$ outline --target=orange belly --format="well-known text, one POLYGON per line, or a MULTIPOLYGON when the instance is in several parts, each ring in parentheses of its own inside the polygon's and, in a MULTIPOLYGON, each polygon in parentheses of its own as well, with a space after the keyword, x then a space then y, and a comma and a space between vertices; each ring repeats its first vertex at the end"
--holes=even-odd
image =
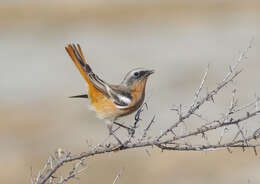
POLYGON ((114 103, 100 92, 96 90, 89 90, 89 94, 91 101, 91 106, 93 109, 97 114, 100 119, 107 119, 114 120, 120 114, 120 110, 117 108, 116 107, 114 103))

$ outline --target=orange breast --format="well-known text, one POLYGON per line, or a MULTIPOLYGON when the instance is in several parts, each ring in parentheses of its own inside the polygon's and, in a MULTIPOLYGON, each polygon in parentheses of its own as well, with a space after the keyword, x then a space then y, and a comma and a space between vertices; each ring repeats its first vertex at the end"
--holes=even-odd
POLYGON ((132 103, 134 104, 138 102, 139 100, 143 98, 145 92, 146 80, 146 79, 143 80, 134 85, 133 89, 132 98, 133 96, 133 101, 132 103))
POLYGON ((131 95, 132 95, 132 102, 133 103, 129 104, 128 108, 124 109, 120 109, 120 113, 117 117, 122 116, 128 115, 136 111, 142 104, 144 100, 145 94, 146 79, 144 79, 144 80, 137 83, 133 86, 133 91, 131 95))

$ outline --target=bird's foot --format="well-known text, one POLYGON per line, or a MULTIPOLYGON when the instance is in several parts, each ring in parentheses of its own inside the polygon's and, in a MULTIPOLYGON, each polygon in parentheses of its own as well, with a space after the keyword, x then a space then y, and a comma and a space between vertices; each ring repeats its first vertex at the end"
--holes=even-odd
POLYGON ((135 129, 131 127, 126 126, 122 124, 116 122, 112 122, 115 124, 121 127, 126 129, 127 130, 129 135, 134 135, 135 133, 135 129))

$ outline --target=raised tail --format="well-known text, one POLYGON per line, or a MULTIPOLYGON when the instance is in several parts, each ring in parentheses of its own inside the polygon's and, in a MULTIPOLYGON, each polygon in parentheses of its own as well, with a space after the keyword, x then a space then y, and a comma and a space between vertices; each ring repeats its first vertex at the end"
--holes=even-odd
POLYGON ((91 76, 89 75, 94 75, 91 68, 90 67, 85 59, 83 55, 83 53, 79 44, 77 44, 77 46, 74 44, 70 44, 66 47, 65 48, 66 50, 69 55, 76 66, 87 83, 89 88, 88 94, 90 95, 86 96, 88 95, 79 95, 71 97, 73 98, 85 98, 90 97, 90 98, 92 102, 96 101, 99 96, 102 96, 101 92, 97 89, 89 77, 91 76))
POLYGON ((77 46, 74 44, 70 44, 66 47, 65 48, 67 52, 78 69, 83 77, 85 79, 89 86, 91 86, 92 85, 88 77, 88 73, 92 72, 91 68, 90 67, 87 63, 83 55, 83 53, 79 44, 77 44, 77 46))

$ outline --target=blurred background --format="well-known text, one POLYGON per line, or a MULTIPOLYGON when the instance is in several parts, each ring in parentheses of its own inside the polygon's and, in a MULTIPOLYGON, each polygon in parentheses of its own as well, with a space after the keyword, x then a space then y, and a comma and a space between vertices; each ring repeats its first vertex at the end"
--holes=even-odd
MULTIPOLYGON (((43 1, 25 0, 1 0, 0 5, 0 106, 0 136, 1 154, 0 183, 25 184, 30 182, 30 168, 32 167, 35 175, 50 155, 59 147, 75 153, 87 150, 87 143, 96 144, 108 134, 103 121, 97 119, 94 113, 88 110, 88 100, 69 99, 68 96, 85 93, 86 85, 64 49, 67 43, 80 43, 88 61, 99 76, 112 83, 118 83, 129 70, 136 67, 154 68, 157 72, 148 80, 147 99, 149 110, 144 113, 144 120, 150 120, 152 115, 156 115, 156 124, 152 132, 155 136, 177 117, 169 109, 178 104, 190 104, 208 63, 210 68, 207 85, 210 89, 221 79, 228 70, 228 66, 234 63, 243 49, 247 46, 251 38, 255 37, 253 47, 249 52, 247 61, 242 64, 243 72, 227 91, 218 97, 214 106, 206 109, 209 117, 218 116, 227 109, 232 95, 230 91, 234 88, 238 89, 239 103, 245 103, 253 99, 255 92, 260 96, 259 74, 260 60, 259 43, 259 30, 260 2, 256 0, 245 1, 241 0, 161 0, 127 1, 111 0, 47 0, 43 1)), ((149 148, 151 156, 147 155, 143 149, 139 149, 103 155, 89 159, 87 172, 82 175, 72 183, 112 183, 117 173, 123 168, 124 172, 117 183, 176 183, 180 184, 197 183, 201 184, 212 183, 260 183, 260 166, 259 156, 255 156, 252 150, 233 150, 233 155, 224 150, 209 152, 170 152, 149 148)), ((133 116, 120 120, 124 122, 133 122, 133 116)))

